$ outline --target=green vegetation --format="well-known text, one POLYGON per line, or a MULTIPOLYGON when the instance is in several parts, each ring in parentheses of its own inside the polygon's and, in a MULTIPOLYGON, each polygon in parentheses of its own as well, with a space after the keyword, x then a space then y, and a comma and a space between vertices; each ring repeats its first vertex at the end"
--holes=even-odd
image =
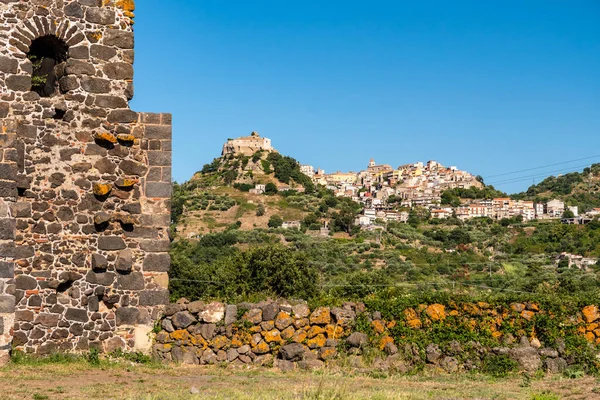
POLYGON ((581 173, 575 172, 557 176, 551 176, 545 179, 537 185, 532 185, 527 191, 510 196, 515 199, 530 200, 538 202, 544 202, 554 198, 562 199, 566 204, 579 207, 580 211, 587 211, 596 207, 600 207, 600 162, 585 168, 581 173))

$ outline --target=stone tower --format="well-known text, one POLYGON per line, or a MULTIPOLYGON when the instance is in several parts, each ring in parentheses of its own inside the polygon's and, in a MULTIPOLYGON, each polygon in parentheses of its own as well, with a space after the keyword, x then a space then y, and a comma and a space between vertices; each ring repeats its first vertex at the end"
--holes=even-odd
POLYGON ((130 110, 128 102, 133 97, 133 0, 0 0, 0 361, 7 361, 11 347, 42 354, 57 351, 84 351, 94 346, 103 351, 145 349, 155 320, 168 299, 169 239, 171 180, 171 115, 140 113, 130 110))

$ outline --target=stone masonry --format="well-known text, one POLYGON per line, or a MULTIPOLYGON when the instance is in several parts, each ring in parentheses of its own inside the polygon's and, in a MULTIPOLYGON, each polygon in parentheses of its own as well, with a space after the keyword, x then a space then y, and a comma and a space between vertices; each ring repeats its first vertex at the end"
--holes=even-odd
POLYGON ((150 350, 149 333, 168 300, 169 238, 171 179, 171 115, 140 113, 130 110, 128 102, 133 96, 133 75, 134 45, 132 0, 0 0, 0 363, 7 362, 12 347, 41 354, 57 351, 84 351, 92 347, 108 352, 117 348, 150 350))

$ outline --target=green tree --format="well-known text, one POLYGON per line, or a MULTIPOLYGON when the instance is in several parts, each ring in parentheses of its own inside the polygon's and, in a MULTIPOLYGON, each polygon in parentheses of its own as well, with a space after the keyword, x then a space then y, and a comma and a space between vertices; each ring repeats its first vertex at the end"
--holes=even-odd
POLYGON ((265 208, 263 203, 259 203, 257 207, 256 214, 257 217, 260 217, 264 215, 265 213, 265 208))
POLYGON ((274 183, 270 182, 265 185, 265 194, 269 195, 273 195, 278 193, 278 191, 277 187, 274 183))
POLYGON ((566 208, 562 215, 562 218, 574 218, 575 216, 575 215, 572 210, 566 208))
POLYGON ((276 228, 281 227, 283 223, 283 219, 279 216, 278 215, 274 215, 269 218, 268 225, 271 228, 276 228))

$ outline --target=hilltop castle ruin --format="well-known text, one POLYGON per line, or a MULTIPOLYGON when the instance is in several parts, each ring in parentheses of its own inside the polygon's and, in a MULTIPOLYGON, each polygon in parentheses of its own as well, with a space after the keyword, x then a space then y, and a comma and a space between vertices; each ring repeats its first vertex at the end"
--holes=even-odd
POLYGON ((171 179, 171 115, 139 113, 130 110, 128 102, 133 97, 133 0, 81 0, 65 2, 61 0, 1 0, 0 5, 0 241, 0 362, 7 362, 11 347, 42 354, 58 351, 84 351, 93 347, 104 351, 146 349, 150 343, 148 335, 163 306, 168 302, 169 238, 171 179))

